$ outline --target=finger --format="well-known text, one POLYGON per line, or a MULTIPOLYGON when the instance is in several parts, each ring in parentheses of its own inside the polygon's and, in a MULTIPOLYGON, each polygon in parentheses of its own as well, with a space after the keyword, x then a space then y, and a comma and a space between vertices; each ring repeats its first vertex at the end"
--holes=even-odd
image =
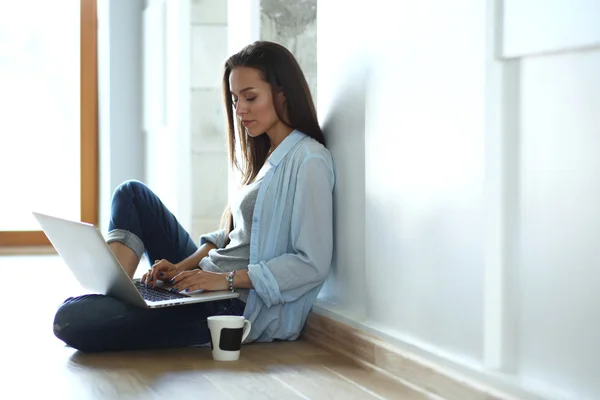
POLYGON ((153 288, 155 283, 154 273, 154 269, 153 269, 149 271, 148 276, 148 286, 151 288, 153 288))
POLYGON ((156 267, 158 268, 153 268, 153 272, 152 281, 153 285, 156 285, 158 281, 162 280, 160 276, 160 267, 156 267))
POLYGON ((185 289, 188 293, 197 291, 203 289, 197 284, 192 284, 191 286, 185 289))
POLYGON ((179 280, 175 283, 174 284, 171 290, 177 292, 184 290, 186 287, 192 283, 192 278, 190 277, 183 277, 183 278, 179 280))
POLYGON ((169 271, 173 270, 173 266, 169 265, 168 263, 162 262, 161 263, 153 268, 154 271, 155 269, 154 279, 157 280, 165 280, 165 277, 169 276, 169 271))
POLYGON ((162 262, 162 260, 155 260, 154 264, 151 267, 152 273, 152 277, 151 275, 150 279, 153 283, 156 279, 156 274, 153 272, 158 268, 159 268, 162 262))
POLYGON ((160 261, 158 265, 153 266, 152 271, 151 281, 152 287, 156 286, 156 283, 158 279, 160 268, 161 270, 161 266, 160 261))
POLYGON ((169 274, 168 274, 171 269, 172 269, 171 266, 167 265, 162 265, 164 266, 160 266, 157 270, 157 275, 158 279, 164 280, 169 274))
POLYGON ((170 282, 174 284, 176 284, 187 277, 195 273, 197 271, 183 271, 173 277, 170 282))
POLYGON ((156 282, 157 269, 156 267, 152 267, 149 271, 149 286, 153 288, 154 286, 155 288, 156 282))
POLYGON ((152 287, 155 287, 158 280, 162 280, 162 277, 164 277, 164 270, 168 267, 168 263, 165 262, 165 260, 157 260, 155 264, 153 265, 152 270, 152 275, 151 279, 152 287))
POLYGON ((147 274, 146 272, 142 277, 141 282, 142 284, 146 284, 147 274))
POLYGON ((179 292, 184 290, 191 286, 195 285, 200 284, 199 279, 199 278, 202 279, 196 274, 188 274, 187 276, 177 282, 173 287, 174 290, 179 292))

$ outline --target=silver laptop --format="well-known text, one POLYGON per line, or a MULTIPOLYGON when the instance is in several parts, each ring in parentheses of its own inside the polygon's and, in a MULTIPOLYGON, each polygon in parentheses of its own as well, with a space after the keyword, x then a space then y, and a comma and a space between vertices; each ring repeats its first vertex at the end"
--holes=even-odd
POLYGON ((237 298, 239 294, 228 290, 199 292, 189 294, 169 292, 170 285, 165 283, 159 283, 155 289, 146 288, 139 280, 131 280, 112 252, 99 230, 93 225, 81 222, 71 221, 39 213, 33 212, 34 216, 40 224, 51 243, 73 273, 76 278, 85 289, 116 298, 136 306, 146 308, 156 308, 219 300, 233 298, 237 298))

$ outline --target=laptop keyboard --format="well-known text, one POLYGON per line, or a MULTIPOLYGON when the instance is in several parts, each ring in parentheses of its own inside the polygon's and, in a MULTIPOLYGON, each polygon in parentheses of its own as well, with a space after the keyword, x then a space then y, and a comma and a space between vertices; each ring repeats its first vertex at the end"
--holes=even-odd
POLYGON ((165 289, 159 288, 148 288, 143 284, 141 282, 137 281, 135 285, 137 289, 145 300, 152 301, 159 301, 186 298, 190 296, 178 293, 171 292, 165 289))

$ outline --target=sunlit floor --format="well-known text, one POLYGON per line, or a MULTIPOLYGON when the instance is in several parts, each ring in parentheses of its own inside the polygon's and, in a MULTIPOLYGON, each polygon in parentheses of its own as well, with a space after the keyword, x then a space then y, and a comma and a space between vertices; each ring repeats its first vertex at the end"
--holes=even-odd
POLYGON ((1 314, 0 352, 3 366, 0 375, 0 398, 105 399, 156 399, 160 398, 199 399, 419 399, 427 398, 396 381, 354 365, 347 360, 326 352, 302 340, 290 343, 251 344, 243 347, 240 361, 225 363, 212 361, 209 348, 197 348, 98 354, 84 354, 67 347, 52 335, 53 314, 59 304, 67 297, 84 293, 58 256, 38 255, 34 256, 0 256, 0 273, 6 289, 1 314))

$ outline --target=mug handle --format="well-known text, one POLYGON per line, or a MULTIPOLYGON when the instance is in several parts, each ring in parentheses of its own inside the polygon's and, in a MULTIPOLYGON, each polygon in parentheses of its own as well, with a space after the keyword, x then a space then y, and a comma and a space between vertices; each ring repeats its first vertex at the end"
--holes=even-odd
POLYGON ((251 325, 250 321, 246 319, 245 318, 244 324, 242 340, 242 344, 250 333, 251 325))

